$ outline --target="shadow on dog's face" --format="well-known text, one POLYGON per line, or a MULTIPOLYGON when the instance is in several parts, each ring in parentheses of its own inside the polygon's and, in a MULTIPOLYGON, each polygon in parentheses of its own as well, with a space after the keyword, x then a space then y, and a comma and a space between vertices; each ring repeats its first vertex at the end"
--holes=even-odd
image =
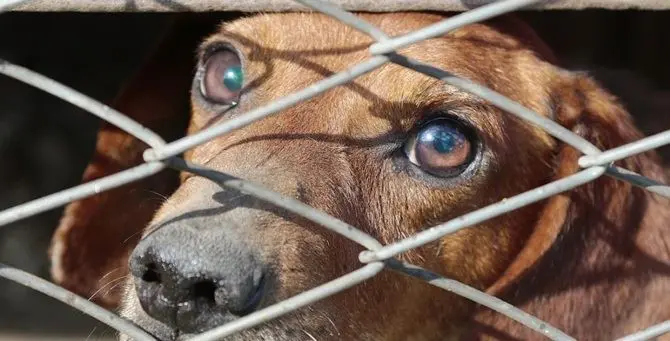
MULTIPOLYGON (((186 154, 189 161, 259 183, 326 212, 370 234, 387 244, 468 212, 546 183, 559 175, 558 146, 547 134, 496 108, 481 99, 416 72, 389 63, 351 82, 241 129, 199 146, 186 154)), ((130 259, 132 278, 127 287, 122 313, 161 339, 170 340, 211 329, 341 276, 362 266, 357 259, 362 247, 317 225, 244 194, 224 188, 204 178, 183 176, 181 185, 157 213, 130 259)), ((202 44, 192 90, 192 111, 189 134, 231 119, 251 109, 270 103, 367 59, 370 38, 330 18, 315 14, 270 14, 245 18, 226 24, 202 44)), ((440 340, 457 335, 465 318, 475 308, 470 302, 422 282, 385 271, 371 280, 272 322, 230 337, 235 340, 440 340)), ((402 49, 400 53, 483 84, 543 115, 569 125, 580 110, 571 110, 579 78, 543 61, 532 43, 502 32, 494 25, 475 25, 402 49)), ((524 248, 540 218, 542 203, 514 211, 398 256, 408 261, 483 290, 495 285, 524 248)), ((391 35, 407 33, 442 19, 438 14, 371 14, 362 16, 391 35)))

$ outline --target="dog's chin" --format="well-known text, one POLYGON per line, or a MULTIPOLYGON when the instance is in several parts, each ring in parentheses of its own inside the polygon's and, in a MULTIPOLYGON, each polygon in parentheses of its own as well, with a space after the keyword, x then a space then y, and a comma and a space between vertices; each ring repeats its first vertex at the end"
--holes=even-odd
MULTIPOLYGON (((278 326, 265 326, 237 333, 223 338, 226 341, 297 341, 306 340, 304 341, 312 341, 314 336, 319 334, 315 333, 311 333, 304 329, 286 328, 282 328, 278 326)), ((198 335, 196 334, 183 333, 177 330, 152 330, 148 328, 145 330, 161 341, 186 341, 198 335)), ((119 339, 121 341, 133 341, 134 339, 122 333, 119 339)))
MULTIPOLYGON (((301 329, 290 329, 280 328, 277 326, 265 326, 259 328, 241 332, 228 336, 222 339, 226 341, 272 341, 312 341, 311 334, 301 329)), ((178 341, 185 341, 191 339, 198 334, 180 334, 173 340, 178 341)))
MULTIPOLYGON (((265 323, 259 326, 222 338, 226 341, 301 341, 310 341, 318 336, 322 336, 326 339, 333 336, 331 325, 322 326, 326 328, 315 328, 315 326, 306 327, 300 322, 301 318, 294 317, 286 317, 265 323)), ((160 341, 184 341, 192 338, 198 334, 185 333, 168 327, 164 324, 148 316, 142 312, 135 312, 132 317, 128 316, 130 320, 160 341)), ((134 339, 122 333, 119 339, 121 341, 133 341, 134 339)), ((308 316, 303 316, 303 318, 308 318, 308 316)))
MULTIPOLYGON (((223 338, 226 341, 311 341, 315 338, 319 340, 341 340, 340 330, 326 312, 313 305, 303 310, 295 311, 287 315, 266 322, 260 325, 223 338)), ((186 333, 170 327, 147 314, 142 308, 131 283, 127 286, 120 312, 122 317, 134 323, 160 341, 180 341, 189 339, 198 334, 186 333)), ((134 339, 121 333, 119 341, 133 341, 134 339)), ((213 325, 210 330, 217 327, 213 325)))

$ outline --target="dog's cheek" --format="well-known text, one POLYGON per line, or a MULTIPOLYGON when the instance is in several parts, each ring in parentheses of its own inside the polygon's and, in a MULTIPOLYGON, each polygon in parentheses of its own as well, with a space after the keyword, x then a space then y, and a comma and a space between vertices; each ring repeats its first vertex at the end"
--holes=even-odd
POLYGON ((272 286, 274 291, 273 300, 285 299, 301 292, 312 288, 333 278, 332 266, 337 263, 337 259, 331 259, 332 263, 328 265, 328 258, 327 243, 322 236, 314 232, 309 228, 279 219, 263 228, 265 232, 253 237, 263 257, 269 265, 275 280, 272 286))
MULTIPOLYGON (((267 227, 261 229, 262 238, 266 241, 265 249, 277 249, 277 262, 292 287, 311 288, 346 274, 362 266, 358 260, 358 254, 364 249, 360 245, 321 225, 295 215, 283 220, 273 216, 268 216, 269 220, 260 222, 267 227)), ((296 178, 291 196, 312 207, 364 231, 366 226, 361 226, 360 210, 363 204, 356 194, 355 181, 347 161, 328 147, 318 144, 300 149, 309 155, 309 159, 303 160, 298 156, 282 162, 291 162, 292 172, 296 178), (327 169, 328 171, 314 171, 327 169)))

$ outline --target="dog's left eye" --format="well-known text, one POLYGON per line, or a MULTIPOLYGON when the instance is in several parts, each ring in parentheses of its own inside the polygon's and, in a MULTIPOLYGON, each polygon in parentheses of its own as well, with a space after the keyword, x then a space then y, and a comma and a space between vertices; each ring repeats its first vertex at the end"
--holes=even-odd
POLYGON ((244 83, 244 75, 240 59, 235 52, 229 49, 222 49, 211 54, 205 61, 203 73, 200 80, 200 90, 203 96, 211 101, 227 104, 232 104, 237 102, 244 83))
POLYGON ((405 143, 404 150, 406 155, 410 162, 417 166, 426 172, 439 177, 449 177, 458 175, 472 162, 474 154, 474 144, 465 128, 450 119, 435 119, 421 126, 419 130, 405 143))

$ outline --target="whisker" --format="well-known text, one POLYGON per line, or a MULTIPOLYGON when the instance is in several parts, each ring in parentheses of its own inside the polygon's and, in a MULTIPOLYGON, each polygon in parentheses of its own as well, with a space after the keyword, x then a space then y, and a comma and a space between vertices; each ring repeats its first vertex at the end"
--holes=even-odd
POLYGON ((313 335, 308 332, 304 330, 302 330, 307 336, 311 338, 311 340, 316 341, 318 340, 313 336, 313 335))
MULTIPOLYGON (((334 322, 327 313, 321 310, 316 309, 313 307, 309 307, 308 310, 309 310, 311 315, 313 315, 317 314, 324 318, 325 319, 332 325, 334 333, 337 335, 341 335, 340 331, 339 330, 334 322)), ((333 335, 332 332, 331 335, 333 335)))
MULTIPOLYGON (((114 284, 124 280, 125 279, 129 277, 126 275, 120 277, 110 281, 102 286, 87 299, 90 301, 99 293, 107 287, 112 284, 114 284)), ((107 293, 112 290, 110 288, 110 290, 105 293, 107 293)))
POLYGON ((140 230, 135 232, 122 241, 121 245, 126 243, 132 238, 139 234, 143 233, 144 231, 144 229, 140 229, 140 230))
POLYGON ((338 328, 337 327, 334 322, 328 315, 324 313, 324 317, 330 322, 337 334, 337 335, 341 335, 338 328))
MULTIPOLYGON (((127 282, 123 281, 120 281, 118 282, 107 290, 105 293, 105 295, 106 295, 113 290, 118 287, 125 284, 127 282)), ((128 278, 128 276, 124 276, 127 278, 128 278)))
POLYGON ((100 281, 104 279, 111 274, 120 269, 121 269, 121 267, 117 267, 111 270, 100 278, 99 281, 100 281))
POLYGON ((88 341, 96 330, 97 329, 97 325, 96 327, 93 327, 93 328, 86 338, 85 340, 88 341))
POLYGON ((164 201, 167 201, 168 199, 169 198, 165 195, 152 190, 144 189, 141 190, 148 192, 152 194, 155 194, 156 196, 164 201))

